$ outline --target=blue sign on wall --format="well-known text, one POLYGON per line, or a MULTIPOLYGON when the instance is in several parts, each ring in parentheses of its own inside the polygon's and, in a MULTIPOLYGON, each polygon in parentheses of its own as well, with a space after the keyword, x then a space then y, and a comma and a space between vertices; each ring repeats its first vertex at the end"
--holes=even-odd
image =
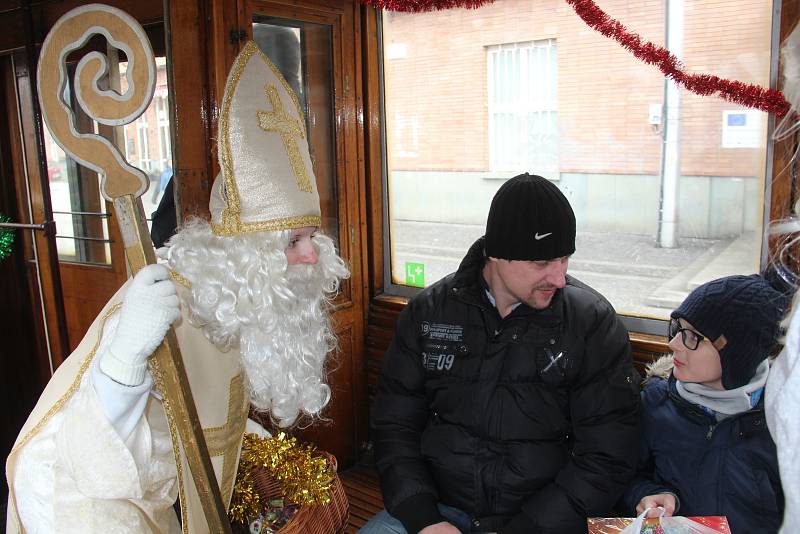
POLYGON ((727 126, 745 126, 747 121, 747 117, 745 113, 732 113, 727 116, 727 126))

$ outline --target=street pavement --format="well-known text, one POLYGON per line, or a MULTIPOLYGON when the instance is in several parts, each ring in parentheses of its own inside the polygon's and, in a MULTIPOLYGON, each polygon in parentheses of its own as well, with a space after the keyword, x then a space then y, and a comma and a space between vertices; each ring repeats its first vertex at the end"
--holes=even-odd
MULTIPOLYGON (((758 262, 758 249, 751 235, 736 239, 699 239, 681 238, 677 248, 656 248, 654 236, 588 232, 578 232, 576 240, 576 252, 571 259, 568 272, 606 296, 620 313, 664 319, 692 288, 707 280, 698 280, 698 275, 709 279, 736 273, 751 274, 758 262)), ((393 276, 395 283, 405 284, 405 268, 410 266, 412 273, 424 270, 424 284, 429 285, 456 269, 470 245, 483 234, 484 226, 394 220, 391 226, 393 276)))

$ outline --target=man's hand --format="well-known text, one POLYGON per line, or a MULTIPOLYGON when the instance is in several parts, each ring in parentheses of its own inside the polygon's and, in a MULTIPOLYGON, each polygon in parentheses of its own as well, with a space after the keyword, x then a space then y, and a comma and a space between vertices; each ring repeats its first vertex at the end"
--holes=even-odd
POLYGON ((457 528, 448 522, 440 522, 426 527, 419 532, 419 534, 461 534, 458 528, 457 528))
POLYGON ((172 323, 180 317, 179 299, 174 282, 170 278, 168 269, 162 265, 147 265, 139 271, 132 281, 123 301, 119 322, 110 346, 100 361, 100 370, 114 381, 129 386, 137 386, 143 382, 146 369, 146 360, 161 343, 172 323))
POLYGON ((646 508, 651 508, 646 517, 657 517, 660 515, 660 511, 654 508, 660 507, 664 509, 664 517, 672 516, 675 511, 676 505, 676 498, 670 493, 661 493, 663 494, 650 495, 642 498, 636 508, 637 515, 642 513, 646 508))

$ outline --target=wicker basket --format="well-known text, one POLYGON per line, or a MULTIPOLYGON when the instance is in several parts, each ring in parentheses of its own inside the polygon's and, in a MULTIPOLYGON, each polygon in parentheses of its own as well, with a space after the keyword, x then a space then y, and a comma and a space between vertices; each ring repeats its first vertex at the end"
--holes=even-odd
MULTIPOLYGON (((334 534, 343 532, 347 525, 349 512, 349 503, 339 476, 336 473, 331 486, 331 502, 326 505, 302 505, 285 526, 278 531, 282 534, 334 534)), ((253 471, 252 475, 257 492, 264 502, 284 495, 280 482, 270 475, 266 469, 258 469, 253 471)), ((321 450, 319 454, 327 459, 328 463, 333 467, 335 473, 337 469, 337 462, 334 456, 321 450)))

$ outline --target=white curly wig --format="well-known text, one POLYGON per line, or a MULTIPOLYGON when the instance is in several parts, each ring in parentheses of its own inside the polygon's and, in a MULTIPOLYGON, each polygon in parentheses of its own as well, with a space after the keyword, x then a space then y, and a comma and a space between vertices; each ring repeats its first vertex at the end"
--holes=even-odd
POLYGON ((331 391, 325 380, 325 358, 335 348, 336 340, 329 323, 328 304, 338 291, 340 280, 350 275, 345 263, 337 254, 332 239, 318 232, 311 238, 319 258, 315 265, 288 265, 284 251, 289 243, 290 230, 244 234, 240 236, 222 237, 213 235, 209 223, 201 219, 190 219, 159 253, 173 270, 184 276, 192 285, 187 305, 190 324, 203 329, 207 338, 221 350, 240 349, 250 401, 257 410, 269 413, 274 423, 281 427, 292 426, 301 414, 317 417, 330 399, 331 391))

